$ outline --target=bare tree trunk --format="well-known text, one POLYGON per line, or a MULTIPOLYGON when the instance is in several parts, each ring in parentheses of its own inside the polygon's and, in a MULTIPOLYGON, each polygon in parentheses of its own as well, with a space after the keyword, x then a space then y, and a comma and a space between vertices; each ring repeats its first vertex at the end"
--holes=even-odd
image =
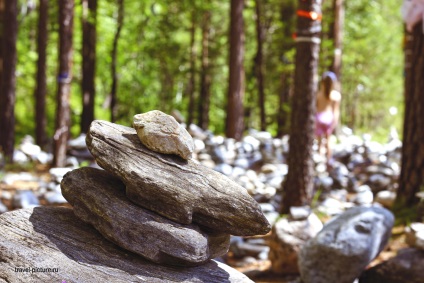
POLYGON ((210 29, 210 24, 211 12, 207 10, 204 14, 202 29, 202 51, 200 83, 200 94, 198 104, 198 124, 202 129, 207 130, 209 126, 209 119, 210 97, 210 91, 211 79, 209 63, 209 51, 210 29))
POLYGON ((402 163, 396 202, 400 207, 409 206, 417 203, 418 199, 415 194, 424 188, 424 117, 423 113, 424 105, 424 100, 422 96, 424 87, 424 38, 422 22, 415 25, 412 34, 407 35, 408 39, 405 52, 406 58, 405 71, 406 75, 405 86, 405 111, 402 154, 402 163))
POLYGON ((230 28, 229 39, 230 44, 229 67, 229 85, 227 106, 226 129, 226 136, 238 140, 242 138, 244 127, 244 119, 243 102, 245 87, 244 83, 245 79, 245 75, 243 63, 244 61, 244 22, 243 18, 244 0, 231 0, 230 28))
POLYGON ((46 52, 48 36, 48 0, 40 0, 38 26, 37 49, 38 56, 37 69, 35 99, 36 104, 35 109, 35 126, 36 142, 40 147, 44 148, 47 144, 47 138, 46 129, 47 125, 46 110, 46 94, 47 90, 46 81, 46 52))
POLYGON ((318 62, 321 25, 320 17, 313 17, 321 14, 321 0, 299 0, 298 5, 298 15, 296 45, 296 60, 294 84, 294 95, 292 101, 292 108, 288 163, 289 169, 286 181, 283 186, 283 200, 282 213, 288 213, 290 206, 296 206, 309 205, 312 199, 313 183, 313 169, 312 148, 314 136, 314 123, 315 105, 317 86, 317 68, 318 62))
MULTIPOLYGON (((343 34, 344 18, 344 7, 343 0, 334 0, 334 57, 332 66, 332 70, 336 75, 340 83, 341 79, 342 57, 343 34)), ((342 87, 338 86, 340 88, 342 87)))
POLYGON ((261 0, 255 0, 256 12, 257 49, 255 60, 255 73, 257 81, 258 93, 258 100, 260 111, 260 130, 265 131, 267 126, 266 122, 265 101, 264 81, 263 46, 263 42, 265 39, 265 30, 262 21, 261 0))
POLYGON ((283 135, 287 133, 287 128, 286 128, 288 116, 285 106, 289 102, 290 88, 290 74, 286 72, 284 72, 281 76, 281 88, 279 92, 279 108, 277 118, 278 126, 277 133, 277 137, 281 138, 283 135))
POLYGON ((111 105, 110 103, 111 111, 111 122, 115 122, 117 118, 117 85, 118 81, 117 72, 117 51, 118 43, 123 24, 124 10, 124 0, 117 0, 118 6, 118 10, 117 29, 114 38, 112 52, 111 58, 112 56, 111 71, 112 75, 111 98, 111 105))
POLYGON ((187 126, 193 123, 195 111, 195 85, 196 63, 196 36, 195 38, 196 30, 196 19, 195 7, 193 7, 192 16, 192 25, 190 31, 190 38, 191 36, 190 45, 190 68, 188 84, 187 88, 187 92, 189 99, 188 111, 188 115, 187 126))
POLYGON ((63 0, 59 2, 59 67, 58 84, 57 99, 56 120, 56 124, 54 136, 54 153, 53 166, 61 167, 65 166, 66 158, 67 142, 69 137, 70 127, 70 86, 72 78, 72 73, 73 39, 73 27, 74 5, 74 0, 63 0))
POLYGON ((0 146, 2 149, 5 156, 6 162, 13 162, 13 158, 15 135, 15 114, 14 116, 16 79, 15 73, 17 56, 16 44, 18 28, 17 15, 17 0, 7 0, 4 4, 4 13, 2 49, 3 49, 3 68, 0 92, 0 146))
POLYGON ((97 36, 96 32, 97 14, 97 0, 82 0, 83 14, 83 20, 82 24, 83 32, 83 42, 82 51, 83 55, 82 78, 82 94, 83 102, 82 100, 83 107, 80 126, 81 128, 81 133, 87 133, 88 130, 91 123, 94 119, 95 91, 95 80, 96 58, 96 40, 97 36))

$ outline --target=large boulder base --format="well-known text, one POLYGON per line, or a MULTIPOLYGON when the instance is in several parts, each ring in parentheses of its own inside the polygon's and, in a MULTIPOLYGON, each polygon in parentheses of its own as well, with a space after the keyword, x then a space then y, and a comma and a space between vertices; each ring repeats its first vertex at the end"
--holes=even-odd
POLYGON ((223 255, 228 251, 230 235, 220 233, 204 232, 196 224, 182 225, 141 207, 129 201, 125 194, 125 185, 117 178, 103 170, 86 167, 67 173, 61 183, 63 195, 73 207, 76 215, 85 222, 92 225, 106 238, 123 248, 143 256, 156 263, 187 266, 199 265, 210 259, 223 255))
POLYGON ((18 210, 0 215, 0 282, 107 282, 121 283, 128 282, 146 282, 153 283, 186 282, 231 283, 252 282, 243 274, 221 263, 212 260, 202 266, 181 268, 162 266, 148 261, 137 255, 122 249, 104 238, 94 228, 77 218, 71 209, 59 207, 38 207, 34 208, 18 210), (30 272, 24 272, 27 267, 30 272))
POLYGON ((394 217, 392 213, 384 208, 376 207, 355 207, 346 211, 342 214, 329 221, 319 233, 315 237, 308 241, 299 254, 299 267, 302 279, 304 283, 352 283, 361 273, 370 261, 376 257, 388 242, 394 222, 394 217))
POLYGON ((150 150, 141 144, 134 129, 104 121, 95 120, 91 125, 87 137, 87 145, 99 165, 106 170, 117 176, 125 183, 127 197, 132 201, 177 222, 184 224, 197 223, 214 230, 235 235, 247 236, 252 235, 266 234, 271 228, 256 201, 248 194, 246 190, 225 176, 191 160, 185 160, 177 156, 158 153, 150 150))
POLYGON ((162 112, 157 110, 153 110, 146 113, 135 115, 133 119, 133 126, 140 140, 145 146, 154 151, 167 154, 175 154, 180 156, 185 159, 190 159, 194 148, 194 143, 192 138, 185 128, 178 123, 175 118, 162 112))

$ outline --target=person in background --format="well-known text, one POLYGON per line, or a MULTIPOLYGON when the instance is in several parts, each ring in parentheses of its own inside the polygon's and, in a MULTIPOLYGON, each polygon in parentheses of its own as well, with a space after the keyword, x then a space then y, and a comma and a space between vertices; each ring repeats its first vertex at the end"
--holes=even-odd
POLYGON ((327 159, 327 166, 331 166, 331 152, 329 138, 336 127, 339 119, 341 95, 339 91, 335 90, 335 86, 337 82, 337 78, 334 72, 325 72, 322 76, 322 78, 317 96, 315 122, 315 134, 318 139, 318 150, 321 154, 321 149, 324 137, 325 139, 325 152, 327 159))

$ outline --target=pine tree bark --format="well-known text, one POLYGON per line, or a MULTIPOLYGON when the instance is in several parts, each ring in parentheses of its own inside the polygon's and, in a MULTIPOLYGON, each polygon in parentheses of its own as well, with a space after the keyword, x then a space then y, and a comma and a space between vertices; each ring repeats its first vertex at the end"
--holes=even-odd
POLYGON ((195 108, 195 85, 196 63, 196 14, 194 10, 192 12, 192 20, 191 18, 192 24, 190 30, 190 66, 188 83, 187 88, 187 94, 189 99, 188 112, 188 116, 187 125, 192 124, 194 120, 195 108))
POLYGON ((415 194, 424 188, 424 117, 423 113, 424 107, 424 100, 422 96, 424 87, 424 38, 422 22, 415 25, 412 34, 409 34, 405 52, 406 58, 405 71, 406 75, 405 84, 405 108, 403 140, 401 170, 399 181, 399 188, 397 194, 397 203, 400 207, 409 206, 417 203, 418 199, 415 194))
MULTIPOLYGON (((4 37, 3 33, 4 27, 4 6, 5 0, 0 0, 0 90, 2 86, 3 62, 3 43, 4 37)), ((1 152, 1 147, 0 150, 1 152)))
POLYGON ((97 0, 82 0, 83 16, 82 22, 83 34, 83 42, 82 51, 83 55, 82 76, 82 96, 83 100, 82 102, 83 106, 80 126, 81 128, 81 133, 87 133, 89 126, 94 119, 95 91, 95 80, 96 58, 96 40, 97 36, 96 32, 97 14, 97 0))
POLYGON ((70 127, 70 91, 72 76, 73 37, 74 0, 63 0, 59 2, 59 69, 58 82, 56 118, 56 124, 54 136, 54 153, 53 166, 58 167, 64 167, 66 160, 67 142, 69 137, 70 127))
POLYGON ((209 63, 209 52, 210 30, 210 26, 211 12, 206 10, 203 17, 202 32, 202 52, 200 82, 200 94, 198 104, 198 124, 202 129, 207 130, 209 126, 209 120, 210 98, 210 91, 211 79, 209 63))
POLYGON ((15 73, 17 56, 16 44, 18 28, 17 14, 18 16, 17 0, 8 0, 4 2, 2 51, 3 59, 3 66, 1 83, 0 94, 0 146, 5 156, 6 162, 13 162, 13 158, 15 135, 15 116, 14 111, 16 95, 15 97, 16 79, 15 73))
POLYGON ((111 122, 115 122, 117 119, 117 107, 118 103, 117 96, 117 86, 118 82, 117 71, 117 55, 118 43, 123 24, 124 12, 124 0, 117 0, 118 8, 117 30, 116 31, 113 42, 112 54, 111 55, 112 59, 111 68, 112 77, 111 94, 111 102, 110 106, 111 114, 111 122))
POLYGON ((244 60, 244 22, 243 18, 244 0, 231 0, 230 25, 229 41, 230 43, 229 66, 229 85, 227 105, 226 130, 226 136, 238 140, 242 138, 244 127, 244 119, 243 102, 245 87, 244 68, 243 64, 244 60))
POLYGON ((294 89, 294 95, 292 101, 292 108, 288 163, 289 169, 285 183, 283 185, 283 203, 281 213, 288 213, 291 206, 298 206, 309 205, 312 199, 313 187, 313 169, 312 148, 314 136, 314 125, 315 103, 317 87, 317 71, 320 39, 319 35, 321 31, 321 22, 317 16, 321 15, 321 0, 298 0, 298 11, 295 66, 294 89))
POLYGON ((262 14, 261 0, 255 0, 256 22, 257 47, 257 52, 255 58, 255 73, 257 81, 258 95, 258 101, 260 112, 260 129, 264 132, 266 129, 266 118, 265 101, 264 78, 263 48, 263 42, 265 39, 265 30, 262 21, 262 17, 261 12, 262 14))
MULTIPOLYGON (((339 81, 341 81, 342 57, 343 36, 344 16, 344 5, 343 0, 334 0, 334 54, 333 63, 331 69, 336 75, 339 81)), ((338 86, 339 88, 342 86, 338 86)))
POLYGON ((47 125, 46 110, 46 94, 47 90, 46 79, 46 52, 48 36, 48 0, 40 0, 39 11, 38 27, 37 48, 38 57, 37 66, 36 85, 35 96, 35 125, 35 132, 36 142, 40 147, 45 148, 47 144, 47 138, 46 129, 47 125))

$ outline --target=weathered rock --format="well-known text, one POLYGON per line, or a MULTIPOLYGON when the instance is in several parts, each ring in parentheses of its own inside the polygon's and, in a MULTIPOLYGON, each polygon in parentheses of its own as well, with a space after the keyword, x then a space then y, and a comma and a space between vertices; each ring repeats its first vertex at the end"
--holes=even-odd
POLYGON ((423 271, 424 261, 424 251, 410 248, 399 251, 397 256, 394 257, 363 272, 359 279, 359 283, 376 283, 380 282, 389 283, 424 283, 424 275, 423 271))
POLYGON ((245 189, 221 174, 191 160, 185 160, 173 155, 166 155, 151 151, 140 143, 134 129, 103 121, 95 121, 91 124, 87 139, 87 144, 91 152, 100 166, 120 178, 126 185, 126 193, 130 200, 177 222, 189 225, 192 221, 215 230, 236 235, 247 235, 266 234, 270 229, 270 225, 261 211, 259 206, 248 194, 245 189))
POLYGON ((328 222, 317 236, 307 242, 299 254, 299 267, 302 280, 306 283, 322 283, 351 283, 358 277, 369 262, 378 255, 388 241, 394 221, 394 218, 391 212, 383 208, 375 207, 354 207, 328 222))
POLYGON ((322 229, 323 225, 316 215, 312 213, 306 219, 298 220, 290 220, 286 218, 280 219, 273 227, 272 233, 269 241, 270 249, 269 258, 272 264, 271 268, 273 272, 281 274, 299 274, 298 261, 298 254, 303 245, 310 239, 313 237, 322 229))
POLYGON ((152 263, 137 255, 122 249, 105 239, 93 228, 76 217, 71 209, 56 207, 39 207, 31 209, 18 210, 0 215, 0 251, 0 281, 13 283, 38 282, 110 282, 118 283, 133 282, 165 283, 174 282, 209 282, 213 283, 252 282, 246 276, 224 264, 216 262, 212 260, 202 266, 186 268, 167 267, 152 263), (29 272, 18 272, 17 268, 29 268, 29 272))
POLYGON ((125 197, 125 185, 117 178, 103 170, 85 167, 66 174, 61 184, 64 197, 73 205, 75 214, 84 221, 92 225, 106 238, 126 249, 157 263, 186 266, 200 265, 210 259, 223 255, 228 251, 230 235, 219 233, 205 233, 196 225, 181 225, 134 204, 125 197))
POLYGON ((375 200, 377 202, 384 206, 384 207, 389 208, 393 207, 396 197, 396 193, 391 191, 384 190, 377 193, 375 200))
POLYGON ((141 142, 148 148, 154 151, 166 154, 175 154, 180 156, 185 159, 190 159, 194 149, 194 143, 192 138, 185 128, 180 125, 175 119, 175 118, 162 112, 157 110, 153 110, 146 113, 135 115, 133 119, 133 125, 141 142))
POLYGON ((405 239, 407 244, 411 247, 417 248, 423 250, 424 250, 424 223, 414 222, 409 225, 405 230, 405 234, 406 238, 405 239))

